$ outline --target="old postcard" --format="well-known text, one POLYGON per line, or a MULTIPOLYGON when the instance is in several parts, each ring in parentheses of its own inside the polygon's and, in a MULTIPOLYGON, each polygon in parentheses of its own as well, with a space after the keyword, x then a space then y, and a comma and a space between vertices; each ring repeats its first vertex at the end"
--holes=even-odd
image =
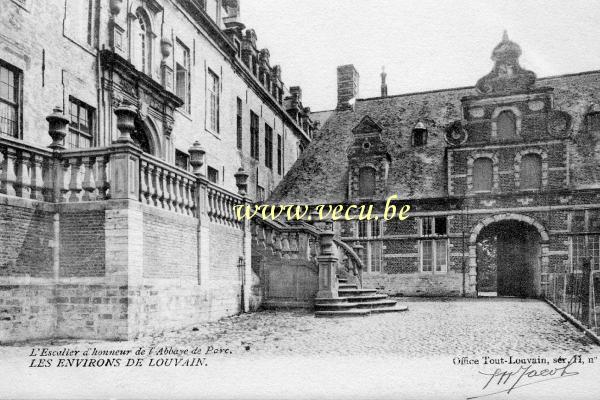
POLYGON ((600 393, 600 4, 594 0, 368 0, 0 0, 0 399, 599 399, 600 393))

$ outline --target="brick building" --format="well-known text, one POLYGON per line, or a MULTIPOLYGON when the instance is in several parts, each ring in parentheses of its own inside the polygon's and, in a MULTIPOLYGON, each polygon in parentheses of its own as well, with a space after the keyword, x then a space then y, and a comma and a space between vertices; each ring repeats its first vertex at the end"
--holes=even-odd
POLYGON ((358 99, 358 73, 351 64, 338 68, 338 105, 334 111, 315 113, 314 120, 324 121, 316 139, 274 192, 272 200, 281 203, 340 204, 372 203, 381 217, 387 197, 398 194, 397 205, 410 204, 412 217, 405 220, 336 222, 335 229, 348 244, 359 242, 364 247, 362 258, 365 265, 364 282, 392 294, 413 295, 497 295, 538 296, 543 295, 550 273, 580 270, 582 258, 589 257, 595 270, 600 268, 600 160, 598 156, 600 133, 600 71, 541 78, 519 65, 520 47, 505 35, 492 52, 493 69, 473 86, 388 96, 383 73, 381 98, 358 99))
POLYGON ((235 220, 232 206, 266 198, 310 142, 314 128, 309 109, 302 104, 302 89, 283 85, 281 67, 271 64, 269 50, 257 47, 257 34, 241 24, 238 0, 199 0, 177 1, 155 0, 1 0, 0 27, 0 342, 55 337, 125 338, 228 315, 253 307, 258 300, 251 298, 249 226, 235 220))

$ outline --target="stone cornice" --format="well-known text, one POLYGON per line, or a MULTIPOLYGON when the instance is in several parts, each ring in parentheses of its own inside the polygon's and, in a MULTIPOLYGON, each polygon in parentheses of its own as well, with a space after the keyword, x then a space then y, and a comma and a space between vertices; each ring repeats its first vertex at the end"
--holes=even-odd
POLYGON ((294 128, 299 136, 307 143, 311 141, 308 135, 296 122, 278 102, 260 83, 237 56, 237 50, 232 42, 204 10, 199 0, 189 0, 185 1, 176 1, 208 34, 228 57, 231 64, 235 72, 244 79, 244 80, 263 102, 272 108, 286 123, 294 128))

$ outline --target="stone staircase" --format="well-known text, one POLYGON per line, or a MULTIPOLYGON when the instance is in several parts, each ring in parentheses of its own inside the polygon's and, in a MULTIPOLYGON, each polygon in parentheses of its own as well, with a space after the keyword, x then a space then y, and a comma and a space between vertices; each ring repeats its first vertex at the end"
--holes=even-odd
POLYGON ((338 298, 315 298, 315 317, 341 317, 364 316, 381 313, 400 312, 409 310, 407 306, 398 305, 396 301, 391 299, 386 294, 378 294, 376 289, 359 289, 357 285, 348 283, 347 279, 338 278, 338 298))

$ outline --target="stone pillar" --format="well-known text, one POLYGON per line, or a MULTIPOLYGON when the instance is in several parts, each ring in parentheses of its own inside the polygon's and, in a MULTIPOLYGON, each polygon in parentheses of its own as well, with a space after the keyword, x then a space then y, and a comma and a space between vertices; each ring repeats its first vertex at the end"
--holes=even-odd
POLYGON ((135 128, 134 121, 136 114, 135 108, 128 106, 124 106, 114 110, 117 117, 117 126, 120 132, 119 138, 113 142, 110 159, 111 183, 110 191, 112 199, 122 199, 139 200, 139 157, 142 151, 134 146, 131 134, 135 128))
POLYGON ((468 273, 467 282, 465 289, 466 293, 465 294, 466 296, 477 297, 477 255, 476 246, 477 245, 473 244, 469 246, 469 257, 468 270, 464 273, 468 273))
POLYGON ((321 253, 317 258, 319 266, 319 290, 316 297, 319 298, 338 298, 338 283, 336 275, 338 258, 333 242, 334 234, 333 232, 325 232, 320 234, 321 253))
POLYGON ((193 169, 193 173, 196 177, 196 206, 198 222, 197 234, 198 246, 197 252, 198 254, 198 284, 205 287, 209 283, 210 263, 209 251, 210 249, 210 236, 208 210, 208 182, 203 172, 203 166, 205 162, 205 151, 197 140, 188 151, 190 155, 190 163, 193 169))
MULTIPOLYGON (((241 221, 243 232, 243 255, 244 259, 243 284, 242 288, 244 301, 243 307, 243 311, 246 312, 250 311, 250 302, 252 283, 252 244, 251 221, 247 219, 241 221)), ((243 197, 243 201, 242 206, 246 207, 251 205, 251 201, 247 196, 247 183, 249 175, 241 167, 235 175, 236 183, 239 195, 243 197)))

